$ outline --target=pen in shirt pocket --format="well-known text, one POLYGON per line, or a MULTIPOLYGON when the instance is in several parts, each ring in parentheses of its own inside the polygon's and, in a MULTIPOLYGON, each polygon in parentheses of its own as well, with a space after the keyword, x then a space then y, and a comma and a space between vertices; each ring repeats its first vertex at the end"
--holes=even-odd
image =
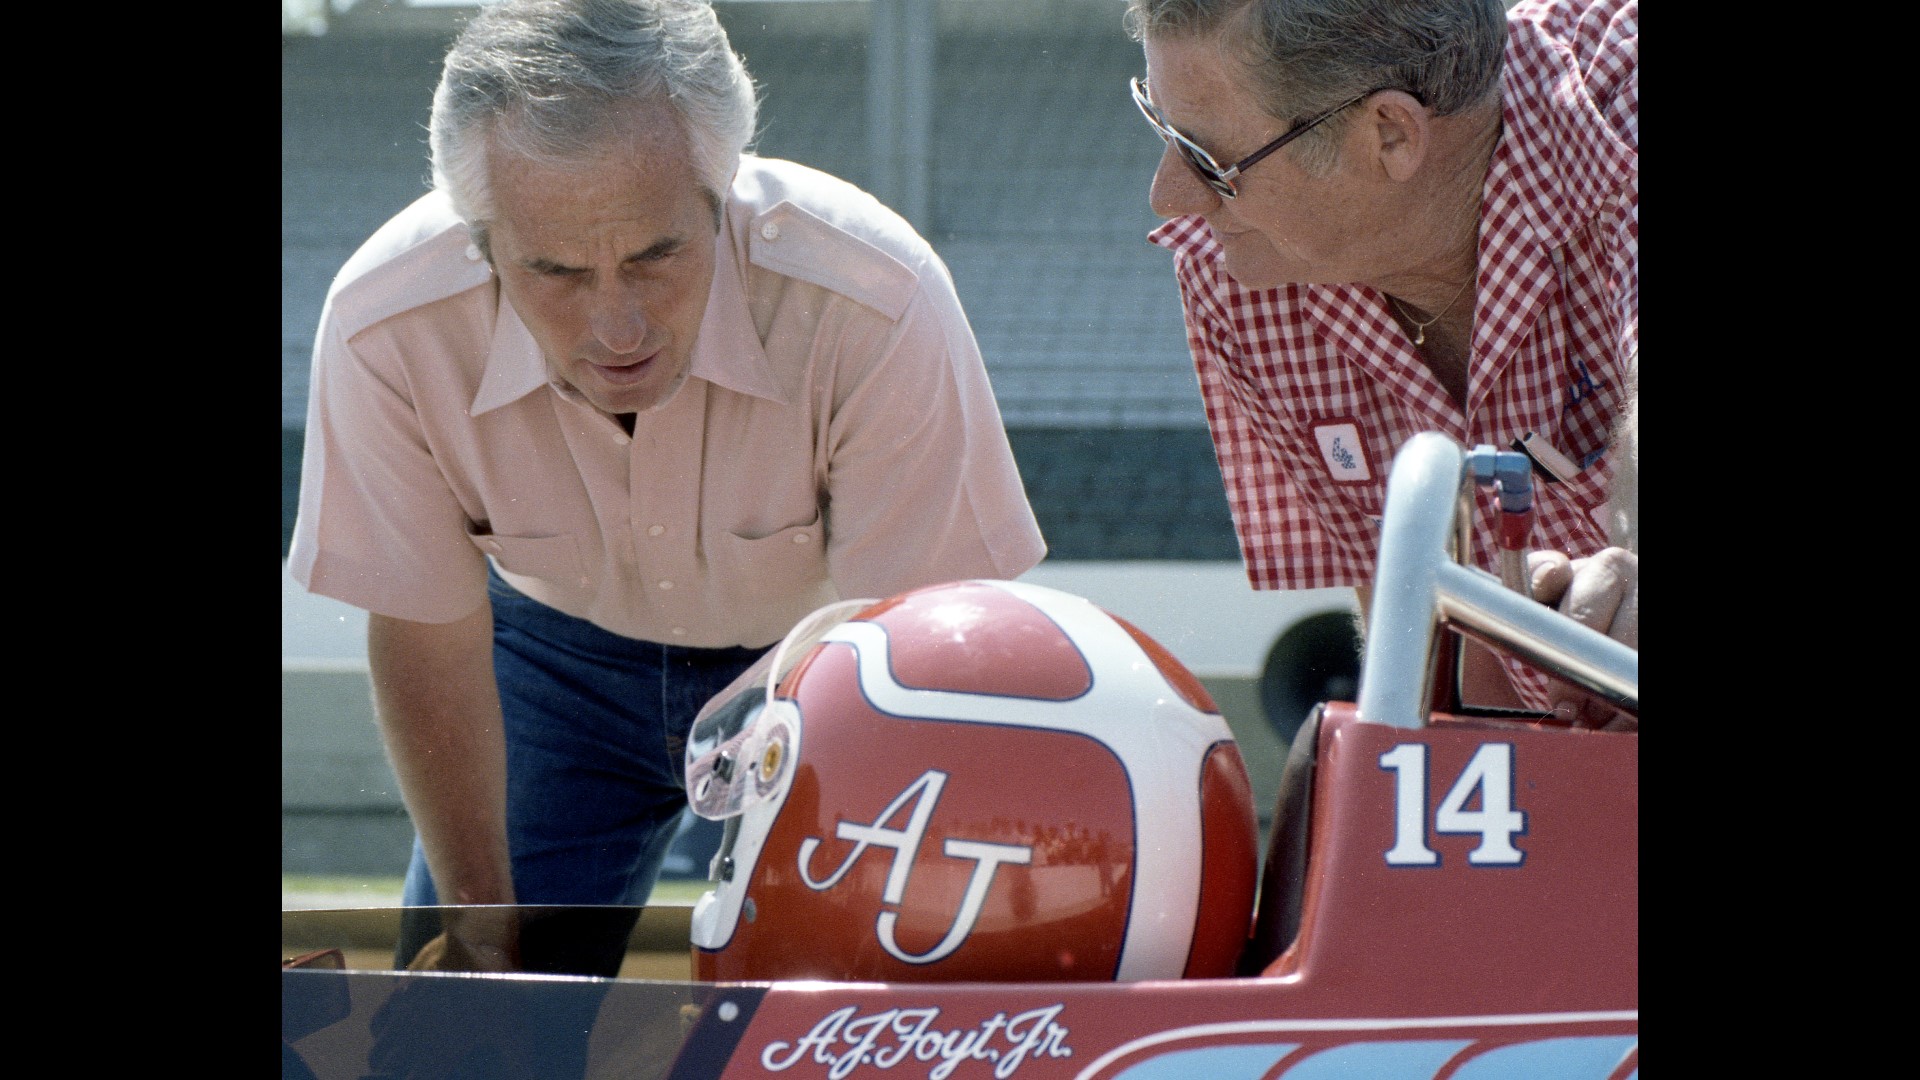
POLYGON ((1545 481, 1551 483, 1568 483, 1582 471, 1579 465, 1536 432, 1528 432, 1524 436, 1514 439, 1510 445, 1515 450, 1525 455, 1545 481))

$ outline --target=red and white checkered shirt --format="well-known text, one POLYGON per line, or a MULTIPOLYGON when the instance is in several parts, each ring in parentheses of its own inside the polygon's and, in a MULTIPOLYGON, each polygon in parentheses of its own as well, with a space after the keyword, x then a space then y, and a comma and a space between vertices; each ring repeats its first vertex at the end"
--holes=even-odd
MULTIPOLYGON (((1605 451, 1622 398, 1627 359, 1637 347, 1637 0, 1524 0, 1511 11, 1503 86, 1504 129, 1486 178, 1480 222, 1477 303, 1464 413, 1417 357, 1380 291, 1358 285, 1239 286, 1225 272, 1221 248, 1200 217, 1175 217, 1148 238, 1172 250, 1194 361, 1249 580, 1255 589, 1351 586, 1372 581, 1388 469, 1396 450, 1416 432, 1438 430, 1467 448, 1487 444, 1506 450, 1516 438, 1535 432, 1583 468, 1565 484, 1535 483, 1532 547, 1588 556, 1607 545, 1605 502, 1612 470, 1605 451)), ((1493 571, 1497 560, 1495 494, 1482 491, 1474 544, 1477 562, 1493 571)))

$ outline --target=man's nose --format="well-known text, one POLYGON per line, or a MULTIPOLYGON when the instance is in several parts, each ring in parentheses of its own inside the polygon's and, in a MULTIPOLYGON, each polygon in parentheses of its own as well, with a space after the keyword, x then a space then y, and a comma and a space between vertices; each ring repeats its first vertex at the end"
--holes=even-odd
POLYGON ((1150 206, 1156 215, 1167 218, 1190 214, 1205 214, 1220 205, 1220 197, 1180 154, 1171 142, 1166 142, 1151 182, 1150 191, 1150 206))
POLYGON ((617 281, 595 288, 589 318, 591 331, 598 342, 614 354, 628 354, 640 348, 646 335, 648 321, 637 289, 629 283, 617 281))

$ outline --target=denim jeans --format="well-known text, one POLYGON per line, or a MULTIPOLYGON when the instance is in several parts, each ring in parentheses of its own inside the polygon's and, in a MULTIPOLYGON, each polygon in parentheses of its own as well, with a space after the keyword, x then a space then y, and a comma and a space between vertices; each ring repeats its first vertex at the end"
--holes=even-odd
MULTIPOLYGON (((494 624, 494 660, 506 734, 508 837, 517 902, 522 905, 644 905, 686 806, 682 761, 688 728, 699 709, 765 652, 765 648, 690 648, 622 637, 540 603, 514 589, 489 568, 489 594, 494 624)), ((417 835, 403 891, 403 906, 431 906, 439 903, 417 835)), ((410 958, 436 931, 403 933, 398 958, 410 958)))

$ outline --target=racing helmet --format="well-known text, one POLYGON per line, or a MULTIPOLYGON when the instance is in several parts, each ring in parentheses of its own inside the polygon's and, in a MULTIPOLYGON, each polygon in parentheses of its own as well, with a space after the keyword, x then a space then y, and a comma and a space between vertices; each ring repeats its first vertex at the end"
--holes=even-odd
POLYGON ((696 722, 687 749, 688 795, 695 814, 727 823, 691 925, 695 977, 704 981, 1128 981, 1232 976, 1250 928, 1257 868, 1257 826, 1248 776, 1231 731, 1199 680, 1150 636, 1080 596, 1023 582, 980 579, 920 588, 888 599, 831 604, 803 620, 774 650, 765 680, 696 722))

